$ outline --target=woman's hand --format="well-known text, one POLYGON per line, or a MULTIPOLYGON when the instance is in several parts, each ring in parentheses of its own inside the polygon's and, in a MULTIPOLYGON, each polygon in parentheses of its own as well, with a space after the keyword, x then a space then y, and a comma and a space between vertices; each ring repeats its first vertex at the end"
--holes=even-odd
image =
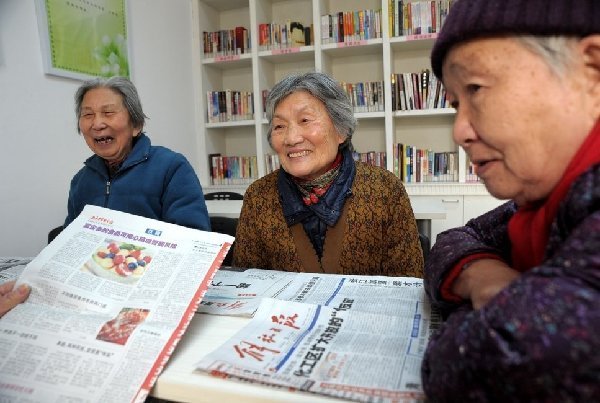
POLYGON ((21 285, 14 290, 15 281, 11 281, 0 285, 0 317, 1 317, 10 310, 20 303, 26 300, 29 295, 30 291, 30 287, 24 284, 21 285))
POLYGON ((452 286, 452 292, 464 299, 470 299, 474 309, 479 309, 485 305, 498 293, 507 286, 521 274, 508 266, 505 262, 494 259, 481 259, 472 262, 466 267, 454 282, 452 286))

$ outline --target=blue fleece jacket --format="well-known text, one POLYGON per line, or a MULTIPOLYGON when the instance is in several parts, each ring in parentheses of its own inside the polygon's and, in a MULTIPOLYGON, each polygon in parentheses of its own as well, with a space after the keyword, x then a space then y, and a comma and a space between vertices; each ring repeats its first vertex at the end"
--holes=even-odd
POLYGON ((115 175, 111 179, 107 166, 101 157, 93 155, 84 162, 84 167, 72 178, 68 201, 68 213, 65 223, 65 227, 77 217, 87 203, 201 230, 210 230, 210 222, 200 183, 191 165, 183 155, 161 146, 152 146, 149 137, 142 133, 136 139, 132 150, 115 175))

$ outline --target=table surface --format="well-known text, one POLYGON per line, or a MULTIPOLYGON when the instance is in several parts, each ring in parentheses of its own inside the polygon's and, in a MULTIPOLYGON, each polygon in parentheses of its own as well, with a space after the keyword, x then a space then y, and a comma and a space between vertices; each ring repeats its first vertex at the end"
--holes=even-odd
POLYGON ((290 391, 286 389, 248 383, 231 379, 223 379, 211 376, 203 372, 194 372, 196 363, 207 354, 214 350, 249 322, 249 318, 210 315, 196 313, 184 336, 176 348, 166 367, 157 380, 150 395, 162 399, 185 402, 242 402, 246 403, 289 402, 295 402, 336 403, 344 400, 304 392, 290 391))

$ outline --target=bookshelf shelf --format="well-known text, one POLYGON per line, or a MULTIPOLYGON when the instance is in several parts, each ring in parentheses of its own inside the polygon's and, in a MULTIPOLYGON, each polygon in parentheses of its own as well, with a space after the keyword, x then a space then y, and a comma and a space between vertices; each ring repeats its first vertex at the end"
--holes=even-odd
POLYGON ((323 44, 320 49, 325 53, 337 56, 341 56, 365 54, 376 54, 382 51, 383 39, 379 38, 367 40, 360 40, 345 42, 323 44))
POLYGON ((251 54, 244 54, 240 55, 230 55, 218 56, 209 58, 202 60, 202 64, 210 66, 221 69, 227 69, 245 67, 251 67, 252 63, 252 58, 251 54))
POLYGON ((403 50, 430 50, 438 35, 434 33, 435 34, 414 35, 406 36, 392 37, 389 39, 392 49, 400 51, 403 50))
POLYGON ((431 116, 452 116, 455 114, 455 110, 452 108, 439 108, 437 109, 426 109, 418 110, 396 111, 392 112, 392 116, 395 118, 411 117, 420 116, 424 117, 431 116))
POLYGON ((314 56, 315 46, 303 46, 297 47, 258 51, 258 57, 265 60, 272 62, 277 62, 282 61, 287 63, 292 62, 300 61, 301 60, 310 61, 314 60, 314 56))
POLYGON ((385 118, 385 112, 356 112, 355 115, 356 119, 360 120, 365 119, 370 119, 385 118))
POLYGON ((254 126, 255 123, 254 120, 242 120, 238 121, 221 122, 215 123, 206 123, 206 128, 208 129, 223 128, 233 127, 250 126, 254 126))

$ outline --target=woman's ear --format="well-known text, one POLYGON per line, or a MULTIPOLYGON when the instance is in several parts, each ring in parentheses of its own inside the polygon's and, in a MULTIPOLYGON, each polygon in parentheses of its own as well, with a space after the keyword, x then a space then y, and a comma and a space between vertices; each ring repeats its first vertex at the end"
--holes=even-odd
POLYGON ((584 71, 589 84, 587 87, 594 100, 594 104, 600 117, 600 34, 588 35, 579 41, 579 48, 583 59, 584 71))

